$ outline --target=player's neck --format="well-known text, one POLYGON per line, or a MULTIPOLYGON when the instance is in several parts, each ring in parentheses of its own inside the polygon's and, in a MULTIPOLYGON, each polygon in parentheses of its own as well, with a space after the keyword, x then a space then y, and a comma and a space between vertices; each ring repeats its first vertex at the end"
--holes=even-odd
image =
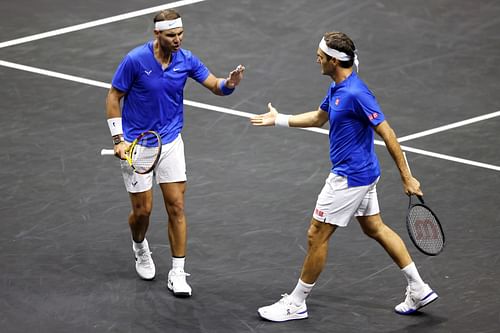
POLYGON ((167 68, 170 63, 171 59, 171 54, 172 54, 169 50, 165 50, 161 47, 160 46, 157 40, 154 43, 154 55, 157 60, 161 65, 163 69, 167 68))
POLYGON ((342 82, 348 78, 352 73, 352 67, 348 68, 345 68, 337 67, 334 74, 332 76, 333 82, 334 80, 336 84, 338 84, 342 82))

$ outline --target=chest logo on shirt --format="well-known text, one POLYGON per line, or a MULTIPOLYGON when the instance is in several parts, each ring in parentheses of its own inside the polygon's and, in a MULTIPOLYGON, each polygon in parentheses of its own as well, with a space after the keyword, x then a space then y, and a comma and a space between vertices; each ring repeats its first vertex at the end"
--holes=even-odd
POLYGON ((143 71, 149 76, 152 72, 152 70, 146 71, 148 70, 143 71))
POLYGON ((337 97, 334 103, 336 107, 337 106, 340 104, 340 99, 338 98, 337 97))

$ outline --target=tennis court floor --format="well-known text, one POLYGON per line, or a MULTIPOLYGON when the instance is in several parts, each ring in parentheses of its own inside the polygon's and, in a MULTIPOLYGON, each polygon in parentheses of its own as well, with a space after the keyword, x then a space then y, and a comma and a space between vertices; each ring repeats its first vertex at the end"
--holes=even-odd
POLYGON ((500 3, 496 1, 396 1, 216 0, 172 2, 150 1, 31 1, 0 2, 0 154, 3 162, 0 171, 0 262, 0 332, 404 332, 497 332, 500 325, 500 194, 500 96, 498 92, 500 49, 500 3), (440 217, 448 241, 444 252, 437 257, 424 256, 411 244, 404 223, 408 199, 404 194, 397 170, 384 146, 376 145, 383 173, 377 190, 384 220, 403 237, 423 278, 434 288, 441 298, 415 316, 398 316, 392 308, 404 299, 405 279, 379 245, 363 235, 356 221, 336 232, 331 241, 328 263, 308 300, 309 319, 278 324, 260 320, 256 308, 276 301, 295 286, 306 250, 306 231, 317 196, 329 172, 328 139, 324 132, 251 127, 247 115, 265 112, 268 101, 285 113, 294 114, 316 109, 326 93, 330 81, 321 75, 314 53, 324 31, 342 30, 352 37, 359 51, 360 74, 375 94, 390 123, 400 137, 414 175, 420 180, 427 202, 440 217), (155 281, 140 281, 135 272, 128 224, 129 200, 122 181, 117 159, 99 156, 100 149, 112 146, 103 108, 114 69, 128 51, 152 37, 152 19, 159 6, 175 6, 183 17, 185 33, 183 46, 198 55, 216 76, 224 76, 239 63, 246 65, 245 78, 233 96, 217 97, 191 80, 186 87, 184 137, 188 170, 186 205, 189 238, 186 268, 194 295, 187 299, 175 299, 165 287, 170 262, 165 213, 158 188, 148 238, 158 272, 155 281))

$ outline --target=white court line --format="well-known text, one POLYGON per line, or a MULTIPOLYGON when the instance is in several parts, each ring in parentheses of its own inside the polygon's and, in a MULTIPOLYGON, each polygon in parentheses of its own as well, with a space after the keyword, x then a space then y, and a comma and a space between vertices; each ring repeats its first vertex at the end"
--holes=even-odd
POLYGON ((24 43, 68 33, 102 25, 111 23, 157 12, 162 10, 179 7, 200 2, 207 0, 183 0, 140 10, 118 15, 85 23, 41 33, 4 42, 0 43, 0 48, 3 48, 24 43))
POLYGON ((0 60, 0 66, 2 66, 20 70, 30 72, 47 76, 61 79, 89 85, 109 89, 111 86, 111 84, 93 80, 83 78, 75 76, 38 68, 19 64, 0 60))
POLYGON ((398 138, 398 142, 403 142, 418 138, 445 131, 455 128, 460 127, 471 124, 477 122, 489 119, 500 116, 500 109, 499 111, 465 120, 442 126, 432 129, 410 135, 398 138))
MULTIPOLYGON (((406 152, 410 152, 418 154, 436 158, 455 162, 472 166, 499 171, 500 171, 500 166, 484 163, 466 159, 455 157, 450 155, 442 154, 420 149, 401 145, 401 149, 406 152)), ((374 140, 375 144, 382 146, 386 146, 384 142, 380 140, 374 140)))
MULTIPOLYGON (((2 66, 25 71, 52 77, 85 84, 92 86, 109 89, 111 86, 109 83, 78 77, 57 72, 19 64, 0 60, 0 66, 2 66)), ((463 164, 499 171, 500 171, 500 166, 483 163, 442 154, 405 146, 401 146, 404 151, 412 152, 418 154, 451 161, 463 164)), ((189 106, 242 117, 249 118, 255 114, 198 102, 188 100, 184 100, 184 104, 189 106)), ((328 135, 329 131, 321 128, 300 128, 300 129, 321 134, 328 135)), ((378 140, 374 140, 374 144, 385 146, 385 142, 378 140)))

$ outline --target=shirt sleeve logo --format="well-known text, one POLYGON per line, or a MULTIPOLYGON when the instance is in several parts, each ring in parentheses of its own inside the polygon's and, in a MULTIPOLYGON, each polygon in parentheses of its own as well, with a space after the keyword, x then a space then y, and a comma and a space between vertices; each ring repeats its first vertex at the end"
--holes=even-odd
POLYGON ((368 120, 373 120, 378 118, 379 115, 377 113, 373 113, 371 114, 370 114, 368 118, 370 119, 368 120))

